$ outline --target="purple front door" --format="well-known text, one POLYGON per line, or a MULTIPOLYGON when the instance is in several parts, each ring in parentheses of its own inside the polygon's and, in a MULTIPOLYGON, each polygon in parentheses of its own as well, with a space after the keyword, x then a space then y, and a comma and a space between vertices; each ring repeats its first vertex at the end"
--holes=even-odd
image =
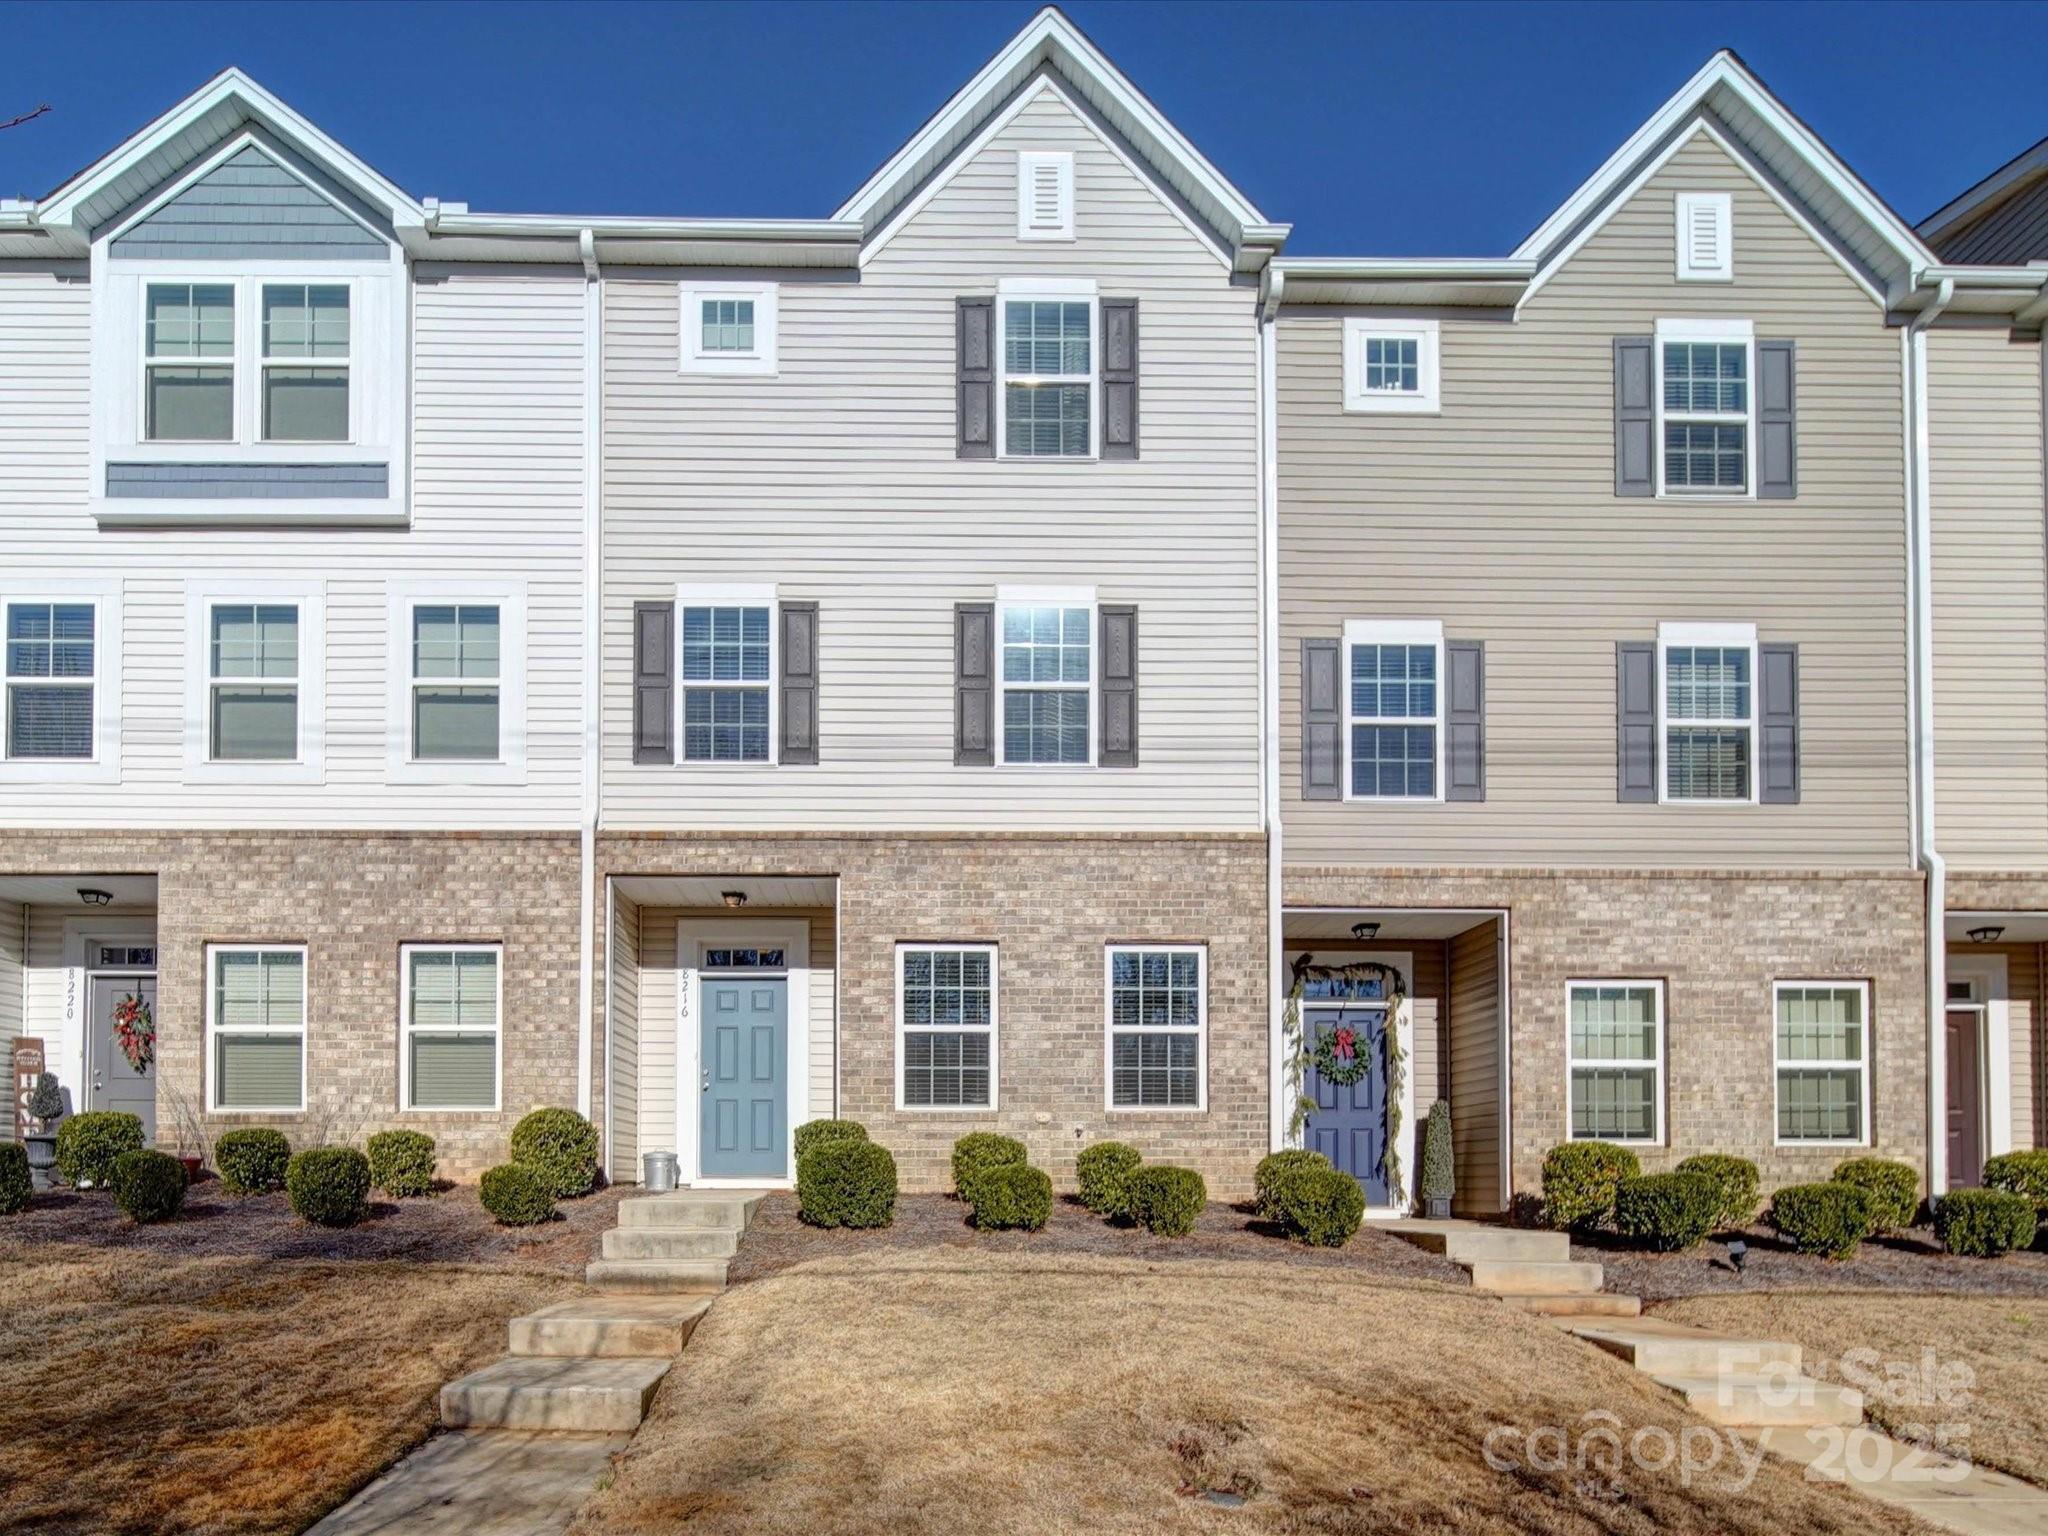
POLYGON ((1309 1006, 1302 1010, 1310 1055, 1306 1084, 1309 1107, 1304 1146, 1326 1156, 1335 1167, 1359 1180, 1369 1208, 1391 1204, 1383 1162, 1388 1140, 1388 1102, 1385 1047, 1386 1008, 1350 1002, 1342 1006, 1309 1006), (1323 1035, 1347 1028, 1354 1032, 1357 1050, 1364 1053, 1368 1066, 1363 1076, 1351 1085, 1325 1082, 1314 1063, 1315 1044, 1323 1035))

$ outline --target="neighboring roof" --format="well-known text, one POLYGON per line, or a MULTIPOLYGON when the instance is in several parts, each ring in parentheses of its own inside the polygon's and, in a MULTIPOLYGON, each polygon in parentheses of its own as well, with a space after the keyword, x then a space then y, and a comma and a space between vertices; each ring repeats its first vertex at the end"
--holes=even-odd
POLYGON ((1968 230, 2048 176, 2048 137, 2043 139, 2005 163, 1921 222, 1917 232, 1928 244, 1939 249, 1949 246, 1968 230))
POLYGON ((1272 262, 1268 301, 1357 305, 1390 304, 1431 307, 1512 307, 1519 301, 1538 269, 1534 260, 1511 258, 1384 258, 1281 257, 1272 262))

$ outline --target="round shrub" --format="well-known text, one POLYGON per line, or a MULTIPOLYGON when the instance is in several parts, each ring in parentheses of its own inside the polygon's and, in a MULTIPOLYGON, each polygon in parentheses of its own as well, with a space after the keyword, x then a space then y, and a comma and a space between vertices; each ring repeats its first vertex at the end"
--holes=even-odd
POLYGON ((371 1135, 366 1145, 371 1180, 374 1187, 396 1198, 422 1197, 432 1193, 436 1164, 436 1146, 433 1138, 421 1132, 406 1130, 388 1130, 371 1135))
POLYGON ((1831 1179, 1861 1188, 1870 1200, 1871 1234, 1907 1229, 1912 1226, 1920 1206, 1920 1177, 1916 1169, 1905 1163, 1873 1157, 1849 1159, 1836 1167, 1831 1179))
POLYGON ((1689 1157, 1677 1164, 1675 1172, 1703 1176, 1713 1181, 1718 1191, 1718 1202, 1709 1231, 1745 1230, 1755 1221, 1760 1201, 1760 1175, 1756 1164, 1745 1158, 1716 1154, 1702 1154, 1689 1157))
POLYGON ((134 1150, 122 1154, 116 1159, 112 1180, 116 1203, 136 1223, 150 1223, 169 1220, 178 1213, 186 1193, 187 1181, 183 1165, 176 1156, 153 1150, 134 1150))
POLYGON ((1051 1213, 1052 1183, 1047 1173, 1024 1164, 1009 1163, 986 1169, 975 1177, 972 1210, 973 1225, 982 1230, 1016 1229, 1036 1232, 1044 1227, 1051 1213))
POLYGON ((1129 1185, 1132 1216, 1156 1236, 1184 1236, 1192 1232, 1207 1202, 1206 1185, 1198 1171, 1172 1166, 1151 1165, 1142 1167, 1132 1175, 1129 1185))
POLYGON ((986 1132, 974 1132, 963 1136, 955 1142, 951 1156, 951 1167, 956 1194, 969 1204, 973 1203, 972 1186, 982 1172, 995 1167, 1028 1163, 1028 1152, 1023 1143, 1013 1138, 986 1132))
POLYGON ((820 1119, 811 1121, 797 1127, 794 1136, 795 1155, 799 1165, 805 1153, 820 1142, 837 1139, 864 1141, 868 1139, 868 1132, 859 1122, 846 1119, 820 1119))
POLYGON ((1255 1201, 1258 1214, 1265 1219, 1279 1221, 1279 1217, 1274 1198, 1277 1186, 1295 1171, 1328 1169, 1332 1167, 1325 1154, 1301 1149, 1285 1149, 1262 1158, 1255 1169, 1255 1201))
POLYGON ((531 1111, 515 1126, 510 1143, 511 1161, 533 1168, 545 1188, 556 1198, 573 1198, 587 1193, 595 1186, 598 1170, 599 1132, 589 1120, 567 1108, 545 1108, 531 1111))
POLYGON ((1951 1191, 1934 1202, 1934 1222, 1937 1236, 1948 1253, 1988 1259, 2031 1246, 2037 1226, 2034 1203, 2024 1195, 1987 1188, 1963 1188, 1951 1191))
POLYGON ((1628 1148, 1597 1140, 1582 1140, 1556 1145, 1547 1153, 1542 1166, 1543 1209, 1547 1223, 1555 1229, 1588 1232, 1602 1226, 1613 1214, 1617 1186, 1624 1180, 1642 1175, 1637 1155, 1628 1148))
POLYGON ((2048 1149, 2036 1149, 1998 1155, 1987 1160, 1984 1166, 1984 1182, 1989 1188, 2023 1196, 2031 1201, 2039 1218, 2048 1215, 2048 1149))
POLYGON ((1278 1182, 1274 1190, 1275 1216, 1290 1238, 1314 1246, 1341 1247, 1358 1231, 1363 1219, 1365 1204, 1363 1190, 1355 1178, 1331 1167, 1299 1167, 1278 1182))
POLYGON ((328 1227, 349 1227, 360 1221, 365 1214, 370 1183, 369 1160, 360 1152, 343 1146, 307 1149, 294 1155, 288 1163, 285 1184, 292 1210, 304 1220, 328 1227))
POLYGON ((801 1220, 818 1227, 879 1228, 891 1225, 898 1192, 897 1167, 890 1151, 864 1138, 836 1137, 817 1140, 798 1158, 796 1190, 801 1220))
POLYGON ((530 1166, 508 1162, 486 1170, 480 1182, 480 1201, 500 1225, 517 1226, 533 1225, 551 1220, 556 1215, 553 1196, 537 1171, 530 1166))
POLYGON ((1081 1151, 1077 1159, 1077 1180, 1081 1199, 1086 1208, 1101 1216, 1115 1218, 1128 1215, 1128 1179, 1142 1164, 1142 1156, 1133 1146, 1119 1142, 1109 1141, 1092 1144, 1081 1151))
POLYGON ((228 1131, 218 1138, 214 1146, 215 1165, 226 1189, 235 1194, 263 1193, 282 1188, 292 1153, 288 1140, 282 1132, 271 1128, 248 1128, 228 1131))
POLYGON ((1697 1246, 1713 1228, 1723 1207, 1723 1187, 1713 1178, 1700 1172, 1672 1172, 1625 1179, 1616 1187, 1614 1218, 1616 1230, 1633 1244, 1653 1251, 1674 1252, 1697 1246))
POLYGON ((14 1214, 27 1206, 32 1193, 32 1180, 25 1146, 18 1142, 0 1142, 0 1215, 14 1214))
POLYGON ((76 1187, 104 1187, 112 1181, 115 1161, 124 1153, 143 1149, 144 1135, 140 1119, 132 1113, 88 1110, 63 1121, 56 1136, 55 1151, 57 1172, 64 1181, 76 1187))
POLYGON ((1852 1257, 1862 1239, 1871 1233, 1871 1199, 1863 1187, 1842 1180, 1783 1187, 1774 1193, 1767 1220, 1772 1227, 1794 1245, 1799 1252, 1834 1258, 1852 1257))

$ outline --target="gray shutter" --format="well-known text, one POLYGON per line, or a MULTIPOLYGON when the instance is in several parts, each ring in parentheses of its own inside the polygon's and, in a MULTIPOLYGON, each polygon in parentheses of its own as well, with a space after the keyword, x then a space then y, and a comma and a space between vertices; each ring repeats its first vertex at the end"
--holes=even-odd
POLYGON ((1617 703, 1618 801, 1656 803, 1659 754, 1657 738, 1657 656, 1654 642, 1619 642, 1616 647, 1617 703))
POLYGON ((817 602, 784 602, 779 605, 780 641, 780 740, 779 763, 812 766, 818 762, 817 717, 818 697, 817 602))
POLYGON ((674 633, 675 611, 673 602, 635 602, 634 607, 634 629, 633 760, 637 763, 670 763, 674 761, 674 633))
POLYGON ((955 764, 989 766, 995 762, 993 709, 995 652, 992 603, 974 603, 955 606, 955 764))
POLYGON ((1617 337, 1613 341, 1615 494, 1619 496, 1654 496, 1655 490, 1654 418, 1655 368, 1654 339, 1646 337, 1617 337))
POLYGON ((1304 800, 1342 800, 1342 693, 1341 642, 1335 639, 1304 638, 1302 645, 1301 708, 1302 724, 1302 796, 1304 800))
POLYGON ((1444 796, 1447 801, 1481 801, 1485 800, 1484 651, 1483 641, 1446 641, 1446 779, 1444 796))
POLYGON ((1104 605, 1099 608, 1099 687, 1100 736, 1098 764, 1104 767, 1133 767, 1139 764, 1138 703, 1137 608, 1133 605, 1104 605))
POLYGON ((1795 343, 1790 340, 1764 340, 1757 342, 1758 400, 1757 494, 1760 499, 1790 499, 1796 496, 1796 434, 1795 343))
POLYGON ((994 300, 989 297, 963 297, 956 300, 958 402, 957 407, 957 458, 991 458, 995 457, 993 392, 994 386, 994 300))
POLYGON ((1134 460, 1138 458, 1138 370, 1139 364, 1138 299, 1103 299, 1100 303, 1102 334, 1102 436, 1100 457, 1105 460, 1134 460))
POLYGON ((1759 645, 1760 800, 1767 804, 1797 804, 1800 799, 1800 744, 1798 690, 1798 645, 1773 643, 1759 645))

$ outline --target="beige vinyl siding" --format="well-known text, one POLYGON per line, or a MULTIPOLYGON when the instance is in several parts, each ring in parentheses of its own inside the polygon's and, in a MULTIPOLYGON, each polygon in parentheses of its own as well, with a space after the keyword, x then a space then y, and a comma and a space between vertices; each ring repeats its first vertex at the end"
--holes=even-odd
POLYGON ((1447 1070, 1456 1175, 1454 1210, 1460 1214, 1490 1214, 1505 1207, 1500 1171, 1504 1118, 1501 1101, 1502 997, 1497 925, 1490 921, 1455 937, 1449 944, 1448 1004, 1449 1026, 1447 1070))
MULTIPOLYGON (((26 930, 26 907, 15 903, 0 903, 0 1060, 11 1061, 12 1044, 23 1032, 24 970, 26 930)), ((10 1103, 9 1111, 0 1117, 0 1139, 14 1139, 15 1115, 10 1103)))
POLYGON ((610 269, 605 279, 605 822, 613 828, 1246 828, 1258 825, 1257 489, 1254 294, 1085 123, 1055 96, 1039 96, 913 214, 852 281, 790 273, 780 286, 778 377, 678 377, 680 272, 610 269), (679 583, 775 584, 782 598, 820 603, 820 764, 793 769, 631 763, 631 603, 672 598, 679 583), (1099 600, 1139 605, 1141 767, 1112 770, 954 767, 953 605, 994 599, 998 586, 1094 586, 1099 600), (1103 296, 1140 299, 1140 460, 1105 463, 962 461, 955 457, 955 298, 993 294, 1001 277, 1094 277, 1103 296), (1072 149, 1076 166, 1076 241, 1016 240, 1016 150, 1072 149))
POLYGON ((2044 1144, 2040 1120, 2042 1088, 2040 1069, 2043 1021, 2043 990, 2042 945, 2009 946, 2007 983, 2010 1062, 2011 1144, 2013 1150, 2029 1150, 2044 1144))
POLYGON ((1288 860, 1301 865, 1892 866, 1908 858, 1905 577, 1900 344, 1875 301, 1710 139, 1688 142, 1527 303, 1520 317, 1442 313, 1440 416, 1345 414, 1340 333, 1344 309, 1288 308, 1279 320, 1281 788, 1288 860), (1303 637, 1341 637, 1346 619, 1440 619, 1447 638, 1485 642, 1487 771, 1485 803, 1389 804, 1300 800, 1299 674, 1303 637), (1754 622, 1761 640, 1800 644, 1803 802, 1796 806, 1668 806, 1616 803, 1615 642, 1655 641, 1660 621, 1754 622), (1797 341, 1798 498, 1787 501, 1616 498, 1614 489, 1613 338, 1653 335, 1658 318, 1748 317, 1758 338, 1797 341), (1674 194, 1694 190, 1732 193, 1734 282, 1680 284, 1674 278, 1674 194))
POLYGON ((1929 333, 1928 377, 1933 574, 1937 840, 1944 855, 1959 868, 2038 869, 2048 857, 2048 557, 2044 557, 2042 350, 2039 340, 2017 341, 2003 323, 1937 328, 1929 333))
POLYGON ((2048 257, 2048 176, 2043 176, 1955 235, 1943 241, 1937 250, 1943 262, 1955 264, 2020 265, 2048 257))
MULTIPOLYGON (((610 1048, 605 1089, 612 1107, 611 1179, 616 1182, 637 1183, 642 1177, 639 1096, 641 1069, 639 1010, 641 907, 615 895, 610 943, 610 1048)), ((670 1150, 658 1136, 647 1150, 670 1150)))
POLYGON ((118 584, 123 619, 121 783, 9 781, 4 823, 79 827, 567 828, 577 824, 581 765, 584 278, 554 269, 423 269, 413 295, 414 495, 411 529, 98 529, 89 511, 89 292, 84 269, 0 262, 0 582, 79 571, 118 584), (387 679, 388 582, 397 577, 525 581, 527 611, 527 771, 524 785, 389 785, 386 740, 395 729, 387 679), (188 584, 241 578, 326 580, 326 783, 184 783, 188 584))

